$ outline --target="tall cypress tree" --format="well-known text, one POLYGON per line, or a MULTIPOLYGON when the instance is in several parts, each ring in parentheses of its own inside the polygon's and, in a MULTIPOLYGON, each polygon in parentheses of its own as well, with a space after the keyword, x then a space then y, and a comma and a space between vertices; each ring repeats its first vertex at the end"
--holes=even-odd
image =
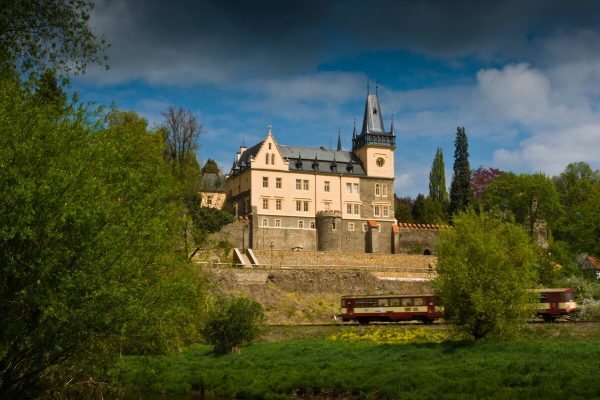
POLYGON ((468 205, 472 203, 474 195, 471 180, 471 172, 468 157, 468 143, 466 133, 464 127, 458 127, 456 132, 453 176, 450 191, 450 200, 449 213, 453 215, 465 210, 468 205))
POLYGON ((448 203, 448 196, 445 181, 445 166, 443 156, 442 148, 437 148, 430 173, 429 178, 429 198, 434 201, 439 202, 444 205, 448 203))

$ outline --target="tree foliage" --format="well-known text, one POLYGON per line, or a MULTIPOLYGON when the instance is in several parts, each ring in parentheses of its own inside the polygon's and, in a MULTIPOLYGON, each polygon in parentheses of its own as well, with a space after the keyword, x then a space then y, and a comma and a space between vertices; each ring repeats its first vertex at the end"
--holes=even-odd
POLYGON ((106 64, 107 58, 104 53, 108 47, 104 39, 95 35, 87 24, 94 5, 91 0, 0 0, 0 63, 4 66, 10 65, 25 73, 35 71, 43 73, 47 68, 61 74, 84 72, 88 63, 106 64))
POLYGON ((220 176, 221 172, 217 163, 213 160, 209 158, 206 162, 204 166, 202 168, 202 173, 205 174, 216 174, 220 176))
POLYGON ((502 174, 502 171, 496 168, 491 167, 487 168, 480 166, 477 170, 472 171, 471 178, 473 189, 475 199, 481 199, 485 193, 486 190, 489 185, 502 174))
POLYGON ((442 148, 437 148, 429 177, 429 198, 434 201, 438 202, 443 205, 448 204, 448 197, 445 180, 445 166, 443 156, 442 148))
POLYGON ((562 210, 556 190, 550 178, 541 173, 515 175, 514 173, 502 173, 497 179, 488 186, 483 201, 484 209, 489 210, 499 210, 504 213, 511 213, 517 222, 523 225, 531 236, 536 232, 537 224, 541 223, 545 224, 551 229, 562 214, 562 210))
POLYGON ((471 172, 469 164, 468 141, 464 127, 458 127, 456 132, 453 174, 450 191, 450 198, 449 213, 453 215, 465 210, 473 201, 473 189, 471 183, 471 172))
POLYGON ((412 213, 412 209, 414 204, 414 200, 410 197, 403 197, 401 198, 394 195, 395 203, 395 217, 397 221, 402 222, 412 222, 413 220, 412 213))
POLYGON ((162 126, 163 130, 165 145, 165 156, 167 160, 171 161, 181 176, 184 167, 193 161, 197 164, 195 153, 199 146, 199 138, 202 131, 202 127, 198 122, 197 118, 190 110, 186 110, 180 107, 179 109, 169 106, 166 111, 162 113, 165 120, 162 126))
POLYGON ((435 291, 440 297, 444 306, 446 318, 477 339, 493 334, 502 337, 510 335, 520 323, 524 323, 530 312, 529 306, 535 301, 527 290, 535 285, 536 257, 536 248, 522 228, 498 217, 483 213, 477 215, 472 209, 455 217, 453 229, 442 231, 440 241, 437 248, 438 256, 437 276, 434 282, 435 291))
POLYGON ((90 122, 92 116, 82 108, 70 107, 64 112, 32 95, 24 92, 17 80, 2 79, 0 85, 0 266, 0 398, 36 397, 41 383, 60 385, 76 382, 102 370, 121 352, 154 353, 173 348, 193 334, 202 299, 201 283, 182 258, 175 257, 173 234, 179 206, 173 200, 174 184, 169 170, 162 158, 162 137, 146 132, 143 123, 125 122, 128 118, 113 118, 122 122, 106 126, 90 122))
POLYGON ((564 213, 560 220, 556 225, 555 234, 558 239, 568 242, 575 252, 589 252, 599 255, 600 249, 597 245, 600 234, 595 231, 594 223, 600 220, 597 213, 600 208, 600 172, 592 170, 587 163, 570 163, 564 171, 553 179, 564 213))
POLYGON ((412 209, 412 221, 419 224, 434 224, 445 223, 446 219, 446 215, 441 203, 433 200, 431 198, 427 197, 420 193, 415 200, 412 209))
POLYGON ((231 297, 217 296, 210 310, 205 325, 202 330, 204 336, 208 343, 214 345, 214 351, 218 354, 223 354, 230 353, 234 348, 244 344, 250 343, 257 338, 263 329, 266 317, 262 305, 252 300, 245 297, 231 297))

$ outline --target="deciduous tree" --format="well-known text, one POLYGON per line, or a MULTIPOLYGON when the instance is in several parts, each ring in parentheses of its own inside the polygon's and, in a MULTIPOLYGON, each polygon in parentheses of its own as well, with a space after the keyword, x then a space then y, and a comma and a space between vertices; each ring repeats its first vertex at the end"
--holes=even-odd
POLYGON ((502 174, 502 171, 496 168, 491 167, 487 168, 480 166, 477 170, 472 171, 471 178, 473 189, 475 199, 480 199, 484 196, 485 191, 490 184, 502 174))
POLYGON ((107 59, 105 52, 108 47, 104 38, 96 36, 87 24, 94 5, 91 0, 0 0, 0 65, 5 66, 10 65, 25 73, 35 71, 42 73, 47 69, 55 71, 60 75, 66 75, 73 72, 84 72, 88 63, 106 64, 107 59))
POLYGON ((510 336, 520 324, 524 324, 530 313, 530 307, 535 301, 527 290, 535 285, 536 257, 536 247, 522 228, 499 217, 483 213, 478 215, 472 209, 455 217, 453 229, 442 231, 437 250, 438 255, 437 276, 434 282, 435 290, 444 304, 445 318, 478 340, 492 333, 500 337, 510 336))
POLYGON ((173 201, 174 184, 169 170, 162 158, 162 137, 147 132, 140 118, 110 118, 119 121, 106 127, 90 120, 84 108, 74 112, 61 110, 23 91, 18 80, 0 80, 0 228, 0 399, 38 397, 43 384, 61 386, 79 383, 83 378, 102 373, 120 353, 155 353, 176 347, 182 340, 195 334, 202 297, 200 282, 183 257, 177 258, 173 236, 179 205, 173 201))

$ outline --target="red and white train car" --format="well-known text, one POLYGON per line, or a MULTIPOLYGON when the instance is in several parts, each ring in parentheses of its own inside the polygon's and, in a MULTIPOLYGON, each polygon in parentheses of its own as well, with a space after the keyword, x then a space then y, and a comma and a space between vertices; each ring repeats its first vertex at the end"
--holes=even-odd
POLYGON ((534 292, 539 293, 539 302, 536 314, 545 320, 550 322, 559 317, 564 316, 568 316, 579 310, 576 303, 574 300, 574 290, 571 288, 544 288, 542 289, 534 289, 534 292))
POLYGON ((439 303, 439 298, 433 294, 423 294, 419 295, 399 295, 343 296, 341 300, 341 318, 343 322, 356 321, 361 324, 367 324, 370 322, 391 322, 416 320, 425 323, 431 323, 436 320, 443 317, 443 309, 439 303))

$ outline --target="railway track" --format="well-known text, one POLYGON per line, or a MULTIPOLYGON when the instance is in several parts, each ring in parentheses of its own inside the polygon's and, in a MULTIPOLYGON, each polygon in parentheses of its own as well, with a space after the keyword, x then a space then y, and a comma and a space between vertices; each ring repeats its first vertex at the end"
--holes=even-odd
MULTIPOLYGON (((355 322, 345 323, 325 323, 303 324, 268 324, 269 327, 279 327, 300 328, 307 327, 305 328, 314 327, 340 327, 338 328, 346 327, 389 326, 402 326, 406 327, 410 326, 427 327, 433 327, 448 326, 451 324, 444 322, 437 322, 430 324, 426 324, 416 321, 403 321, 401 322, 372 322, 367 325, 361 325, 355 322)), ((589 320, 565 319, 558 319, 553 322, 547 322, 541 319, 533 319, 526 321, 530 324, 596 324, 600 323, 600 320, 589 320)))

